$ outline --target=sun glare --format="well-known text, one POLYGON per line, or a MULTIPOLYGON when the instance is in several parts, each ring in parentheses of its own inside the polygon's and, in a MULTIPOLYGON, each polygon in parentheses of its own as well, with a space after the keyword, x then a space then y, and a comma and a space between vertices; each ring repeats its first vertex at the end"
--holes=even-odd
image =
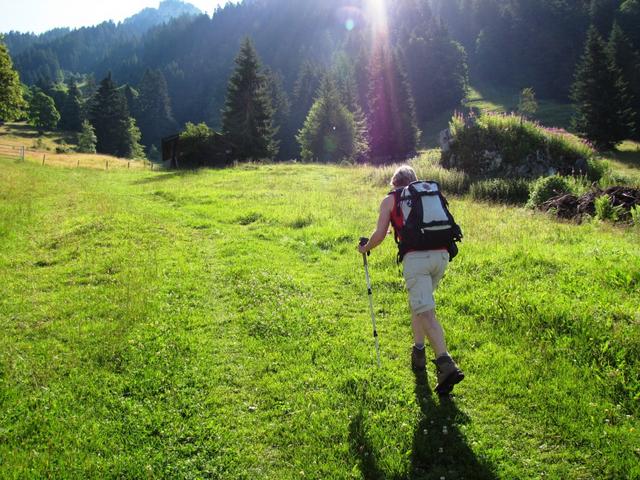
POLYGON ((386 28, 387 22, 386 0, 368 0, 368 12, 371 19, 373 25, 379 28, 386 28))

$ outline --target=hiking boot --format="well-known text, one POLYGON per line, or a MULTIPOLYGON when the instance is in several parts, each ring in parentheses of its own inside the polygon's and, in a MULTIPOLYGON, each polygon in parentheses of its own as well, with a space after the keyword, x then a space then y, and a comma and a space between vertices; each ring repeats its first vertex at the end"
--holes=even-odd
POLYGON ((449 355, 443 355, 432 362, 435 364, 437 372, 437 384, 434 390, 440 395, 448 395, 453 389, 454 385, 458 383, 464 379, 464 374, 449 355))
POLYGON ((412 369, 418 371, 424 371, 426 366, 426 360, 425 349, 419 349, 414 345, 412 352, 411 359, 412 369))

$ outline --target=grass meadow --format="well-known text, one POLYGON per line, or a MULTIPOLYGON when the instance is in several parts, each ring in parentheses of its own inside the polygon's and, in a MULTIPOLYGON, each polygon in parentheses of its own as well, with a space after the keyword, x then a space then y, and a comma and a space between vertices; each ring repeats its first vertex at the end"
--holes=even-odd
POLYGON ((429 479, 640 479, 640 230, 592 221, 577 226, 520 208, 475 203, 466 197, 450 197, 452 209, 466 237, 437 294, 438 310, 452 353, 467 374, 451 399, 440 399, 433 393, 434 371, 417 378, 410 369, 411 335, 407 303, 391 237, 369 257, 383 366, 376 366, 362 260, 355 250, 357 238, 372 231, 385 188, 370 168, 290 164, 242 166, 234 169, 187 172, 63 169, 0 158, 0 478, 429 479))

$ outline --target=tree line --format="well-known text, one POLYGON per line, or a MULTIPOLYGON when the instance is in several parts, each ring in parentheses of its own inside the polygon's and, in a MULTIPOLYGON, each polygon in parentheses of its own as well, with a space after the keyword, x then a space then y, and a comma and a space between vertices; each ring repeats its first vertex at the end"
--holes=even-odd
MULTIPOLYGON (((213 16, 183 17, 151 30, 137 39, 94 59, 90 72, 62 70, 67 85, 42 77, 33 85, 52 98, 61 115, 60 128, 79 125, 62 110, 72 111, 76 107, 65 105, 76 96, 73 83, 80 92, 84 119, 90 119, 91 105, 98 89, 93 74, 108 66, 124 84, 116 88, 126 98, 132 136, 139 127, 139 138, 149 156, 156 156, 160 137, 177 130, 178 126, 206 124, 224 133, 229 122, 229 98, 238 58, 234 61, 241 35, 248 33, 267 68, 259 68, 255 81, 261 85, 260 94, 269 100, 271 157, 286 159, 300 156, 324 160, 329 154, 305 147, 300 141, 311 142, 310 129, 319 131, 329 125, 327 147, 341 142, 354 145, 353 159, 368 157, 384 161, 410 154, 415 148, 419 132, 418 127, 446 110, 459 107, 468 87, 469 73, 477 80, 508 86, 534 87, 539 96, 570 97, 578 107, 574 128, 601 148, 608 148, 625 138, 640 137, 640 63, 638 51, 639 0, 500 0, 398 0, 389 14, 388 40, 383 48, 371 42, 371 26, 364 13, 365 3, 330 0, 323 2, 296 2, 272 0, 265 2, 248 1, 219 8, 213 16), (344 141, 337 125, 354 134, 344 141), (602 91, 610 92, 604 103, 602 91)), ((16 62, 19 71, 23 54, 44 48, 46 44, 26 46, 16 62)), ((72 47, 67 56, 84 59, 82 47, 72 47)), ((81 29, 89 47, 91 43, 90 29, 81 29)), ((55 35, 56 42, 78 31, 55 35)), ((101 36, 113 30, 98 26, 101 36)))

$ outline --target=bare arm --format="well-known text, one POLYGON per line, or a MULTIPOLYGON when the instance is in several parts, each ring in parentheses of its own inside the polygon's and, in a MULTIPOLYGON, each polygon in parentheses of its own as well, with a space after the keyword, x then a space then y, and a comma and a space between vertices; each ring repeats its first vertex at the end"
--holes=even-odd
POLYGON ((367 244, 358 248, 361 253, 365 253, 381 244, 385 238, 387 234, 391 218, 391 213, 394 201, 392 196, 387 196, 382 202, 380 206, 380 211, 376 229, 372 234, 367 244))

